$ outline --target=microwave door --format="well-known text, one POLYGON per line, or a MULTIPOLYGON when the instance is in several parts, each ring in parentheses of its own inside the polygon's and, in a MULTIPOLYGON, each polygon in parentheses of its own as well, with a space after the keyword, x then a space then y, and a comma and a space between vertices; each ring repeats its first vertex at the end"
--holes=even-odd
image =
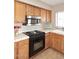
POLYGON ((37 19, 32 19, 31 22, 31 24, 37 24, 38 23, 37 19))

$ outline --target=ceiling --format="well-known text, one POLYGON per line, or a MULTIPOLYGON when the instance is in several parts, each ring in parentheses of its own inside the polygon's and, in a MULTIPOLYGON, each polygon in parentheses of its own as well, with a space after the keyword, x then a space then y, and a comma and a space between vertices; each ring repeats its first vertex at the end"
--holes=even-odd
POLYGON ((64 0, 40 0, 40 1, 52 6, 64 3, 64 0))

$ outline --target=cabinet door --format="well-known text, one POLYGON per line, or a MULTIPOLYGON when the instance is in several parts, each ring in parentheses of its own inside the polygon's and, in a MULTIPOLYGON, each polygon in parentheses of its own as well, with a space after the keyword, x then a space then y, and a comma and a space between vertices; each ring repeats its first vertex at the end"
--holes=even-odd
POLYGON ((54 36, 54 34, 52 33, 50 33, 50 47, 53 48, 54 36))
POLYGON ((51 22, 51 11, 47 10, 47 22, 51 22))
POLYGON ((16 41, 14 44, 14 59, 18 59, 18 43, 16 41))
POLYGON ((64 36, 61 36, 61 52, 64 53, 64 36))
POLYGON ((29 16, 33 16, 34 14, 34 7, 31 5, 26 5, 26 10, 27 8, 26 13, 26 15, 29 16))
POLYGON ((25 18, 25 4, 18 2, 16 2, 15 10, 16 8, 15 15, 15 21, 18 22, 24 22, 25 18))
POLYGON ((36 7, 34 7, 34 15, 37 16, 41 16, 41 12, 40 8, 36 7))
POLYGON ((14 0, 14 21, 15 23, 16 13, 16 1, 14 0))
POLYGON ((45 9, 41 9, 41 20, 42 22, 46 22, 46 10, 45 9))
POLYGON ((53 33, 52 32, 50 36, 52 37, 50 37, 51 41, 51 47, 63 53, 64 53, 64 36, 62 35, 57 34, 53 33))
POLYGON ((61 45, 60 39, 56 36, 54 37, 53 48, 54 48, 60 51, 61 45))
POLYGON ((27 3, 25 6, 25 16, 27 16, 27 3))
POLYGON ((46 50, 49 46, 50 48, 50 38, 49 33, 46 33, 45 36, 45 48, 46 50))
POLYGON ((19 42, 18 43, 18 59, 29 59, 29 45, 28 41, 29 43, 28 38, 27 40, 23 40, 19 42))

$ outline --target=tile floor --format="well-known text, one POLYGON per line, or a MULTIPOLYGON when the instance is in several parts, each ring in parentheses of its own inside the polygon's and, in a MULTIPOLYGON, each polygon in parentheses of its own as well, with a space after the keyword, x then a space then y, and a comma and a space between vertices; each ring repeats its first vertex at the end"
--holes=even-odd
POLYGON ((64 59, 64 55, 61 53, 57 51, 50 48, 47 49, 43 51, 38 54, 37 54, 31 58, 29 59, 64 59))

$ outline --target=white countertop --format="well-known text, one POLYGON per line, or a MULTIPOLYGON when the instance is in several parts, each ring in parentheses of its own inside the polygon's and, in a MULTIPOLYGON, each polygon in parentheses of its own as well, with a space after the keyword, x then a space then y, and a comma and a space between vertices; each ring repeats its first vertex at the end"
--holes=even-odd
POLYGON ((62 35, 64 35, 64 31, 56 29, 54 30, 40 30, 46 33, 51 32, 56 33, 62 35))
POLYGON ((54 30, 51 32, 56 33, 62 35, 64 35, 64 31, 60 30, 54 30))
POLYGON ((14 42, 17 42, 22 40, 29 39, 29 36, 28 36, 24 34, 21 33, 17 35, 14 37, 14 42))
MULTIPOLYGON (((29 36, 26 35, 22 33, 19 34, 14 37, 14 40, 15 38, 14 42, 17 42, 22 40, 29 39, 29 36)), ((51 32, 56 33, 62 35, 64 35, 64 31, 56 29, 57 30, 39 30, 42 31, 46 33, 51 32)))

